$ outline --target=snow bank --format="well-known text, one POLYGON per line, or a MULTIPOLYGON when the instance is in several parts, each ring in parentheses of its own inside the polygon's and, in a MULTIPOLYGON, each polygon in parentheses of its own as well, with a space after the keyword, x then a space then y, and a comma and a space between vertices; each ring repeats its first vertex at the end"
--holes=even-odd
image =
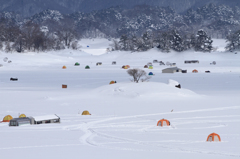
MULTIPOLYGON (((170 100, 173 98, 186 98, 199 97, 201 96, 197 94, 190 90, 184 89, 179 89, 171 85, 162 83, 154 82, 141 82, 139 83, 120 83, 104 86, 101 87, 94 90, 93 92, 102 96, 116 97, 137 98, 154 98, 160 100, 170 100)), ((178 83, 178 82, 171 80, 173 84, 174 83, 178 83)))

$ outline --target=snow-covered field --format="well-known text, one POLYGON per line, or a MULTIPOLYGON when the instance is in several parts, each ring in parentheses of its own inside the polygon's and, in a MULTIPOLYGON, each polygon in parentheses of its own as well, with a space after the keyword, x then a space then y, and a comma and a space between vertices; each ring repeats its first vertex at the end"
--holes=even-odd
POLYGON ((189 159, 223 159, 240 158, 240 53, 236 54, 223 52, 224 40, 218 40, 213 44, 219 49, 215 52, 205 53, 190 51, 182 53, 162 53, 155 49, 145 52, 135 53, 118 51, 105 53, 110 41, 101 39, 81 40, 82 51, 67 50, 58 52, 38 53, 0 53, 0 60, 7 56, 13 63, 0 62, 3 66, 0 70, 0 116, 1 120, 5 115, 12 115, 15 119, 21 112, 29 116, 38 116, 56 114, 61 117, 61 124, 29 125, 9 128, 8 123, 0 123, 0 158, 51 159, 83 158, 94 159, 100 158, 111 159, 129 159, 135 158, 144 159, 148 158, 189 159), (188 70, 187 74, 180 73, 168 74, 161 74, 162 69, 168 67, 153 63, 153 70, 145 69, 147 73, 151 71, 155 74, 149 82, 131 83, 131 78, 122 67, 122 65, 129 65, 133 68, 142 68, 146 64, 155 60, 177 63, 177 67, 188 70), (208 135, 214 132, 221 136, 221 142, 206 142, 208 135), (172 124, 168 127, 157 127, 157 121, 163 118, 168 119, 172 124), (170 78, 181 83, 182 89, 176 88, 169 83, 170 78), (199 60, 200 64, 184 64, 184 60, 199 60), (87 117, 80 114, 87 109, 92 115, 87 117), (10 77, 18 77, 18 81, 10 81, 10 77), (117 84, 109 85, 110 80, 117 81, 117 84), (62 84, 68 84, 68 89, 62 89, 62 84), (200 73, 191 73, 192 69, 197 69, 200 73), (103 66, 96 66, 96 62, 102 62, 103 66), (209 65, 213 61, 217 61, 217 65, 209 65), (81 66, 74 66, 74 62, 79 62, 81 66), (89 70, 83 69, 87 65, 91 66, 89 70), (112 65, 112 61, 116 61, 118 65, 112 65), (62 69, 63 65, 67 65, 67 69, 62 69), (208 69, 212 73, 205 73, 208 69))

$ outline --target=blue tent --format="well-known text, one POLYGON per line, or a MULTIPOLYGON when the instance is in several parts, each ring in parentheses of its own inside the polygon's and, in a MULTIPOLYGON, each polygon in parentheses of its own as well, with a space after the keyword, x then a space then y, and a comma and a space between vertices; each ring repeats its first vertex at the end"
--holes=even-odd
POLYGON ((151 73, 150 71, 148 75, 153 75, 152 71, 151 73))

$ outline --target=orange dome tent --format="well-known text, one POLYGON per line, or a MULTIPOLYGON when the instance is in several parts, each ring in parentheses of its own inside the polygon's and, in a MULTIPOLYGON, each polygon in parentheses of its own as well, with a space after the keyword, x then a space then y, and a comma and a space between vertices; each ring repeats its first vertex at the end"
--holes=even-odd
POLYGON ((221 141, 221 139, 219 135, 215 133, 213 133, 208 136, 207 141, 211 141, 209 142, 213 141, 216 142, 217 141, 221 141))
POLYGON ((62 69, 66 69, 68 67, 64 66, 63 65, 62 69))
POLYGON ((115 84, 115 81, 112 81, 108 84, 115 84))
POLYGON ((170 126, 170 122, 167 120, 165 119, 161 119, 163 120, 159 120, 157 124, 157 126, 170 126))
POLYGON ((191 72, 193 73, 197 73, 199 72, 195 69, 191 72))
POLYGON ((8 115, 4 117, 2 122, 10 122, 11 118, 12 119, 14 118, 10 115, 8 115))
POLYGON ((25 114, 21 114, 19 117, 19 118, 23 118, 27 116, 25 114))

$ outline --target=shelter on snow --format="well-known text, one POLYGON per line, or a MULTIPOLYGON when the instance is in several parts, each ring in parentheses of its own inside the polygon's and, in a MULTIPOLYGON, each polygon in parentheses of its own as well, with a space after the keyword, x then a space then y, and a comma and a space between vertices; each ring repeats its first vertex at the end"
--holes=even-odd
POLYGON ((66 84, 62 84, 62 88, 67 88, 67 85, 66 84))
POLYGON ((216 61, 211 62, 213 63, 209 63, 212 65, 216 65, 216 61))
POLYGON ((130 66, 128 65, 125 66, 128 68, 130 68, 130 66))
POLYGON ((10 115, 8 115, 4 117, 2 122, 8 122, 14 118, 10 115))
POLYGON ((65 65, 61 68, 63 69, 66 69, 67 67, 65 65))
POLYGON ((213 142, 212 141, 216 142, 217 141, 221 141, 221 139, 219 135, 215 133, 210 134, 207 138, 207 141, 213 142))
POLYGON ((144 68, 148 68, 148 65, 145 65, 144 68))
POLYGON ((163 120, 159 120, 157 124, 157 126, 170 126, 170 122, 167 120, 165 119, 161 119, 163 120))
POLYGON ((198 73, 198 70, 195 69, 191 72, 194 73, 198 73))
POLYGON ((160 60, 159 65, 165 65, 165 63, 161 61, 160 60))
POLYGON ((182 70, 182 73, 187 73, 187 70, 182 70))
POLYGON ((18 81, 18 78, 10 78, 10 81, 18 81))
POLYGON ((76 62, 75 65, 76 66, 80 66, 80 63, 76 62))
POLYGON ((124 66, 121 67, 124 69, 128 69, 128 67, 124 65, 124 66))
POLYGON ((88 65, 84 68, 86 69, 90 69, 90 67, 88 65))
POLYGON ((197 60, 187 60, 183 63, 188 64, 195 63, 199 63, 199 61, 197 60))
POLYGON ((151 72, 150 71, 148 75, 155 75, 151 72))
POLYGON ((158 60, 153 60, 153 63, 158 63, 158 60))
POLYGON ((96 66, 102 65, 102 62, 98 62, 97 61, 96 66))
POLYGON ((117 81, 112 81, 108 84, 115 84, 116 82, 117 81))
POLYGON ((18 117, 21 118, 25 118, 27 116, 24 114, 22 114, 18 117))
POLYGON ((150 62, 146 64, 149 66, 153 64, 150 62))
POLYGON ((31 119, 26 117, 23 117, 19 118, 15 118, 11 120, 10 119, 9 126, 17 126, 26 125, 30 125, 31 123, 31 119))
POLYGON ((86 110, 82 112, 82 115, 92 115, 89 113, 90 112, 86 110))
POLYGON ((162 70, 162 73, 169 73, 182 72, 182 69, 181 69, 177 67, 170 67, 172 68, 167 68, 162 70))
POLYGON ((153 66, 151 65, 147 68, 149 69, 153 69, 153 66))
POLYGON ((114 61, 113 60, 112 65, 116 65, 116 61, 114 61))
POLYGON ((60 123, 60 117, 55 114, 54 115, 50 115, 42 116, 29 117, 31 125, 32 124, 41 124, 56 123, 60 123))

